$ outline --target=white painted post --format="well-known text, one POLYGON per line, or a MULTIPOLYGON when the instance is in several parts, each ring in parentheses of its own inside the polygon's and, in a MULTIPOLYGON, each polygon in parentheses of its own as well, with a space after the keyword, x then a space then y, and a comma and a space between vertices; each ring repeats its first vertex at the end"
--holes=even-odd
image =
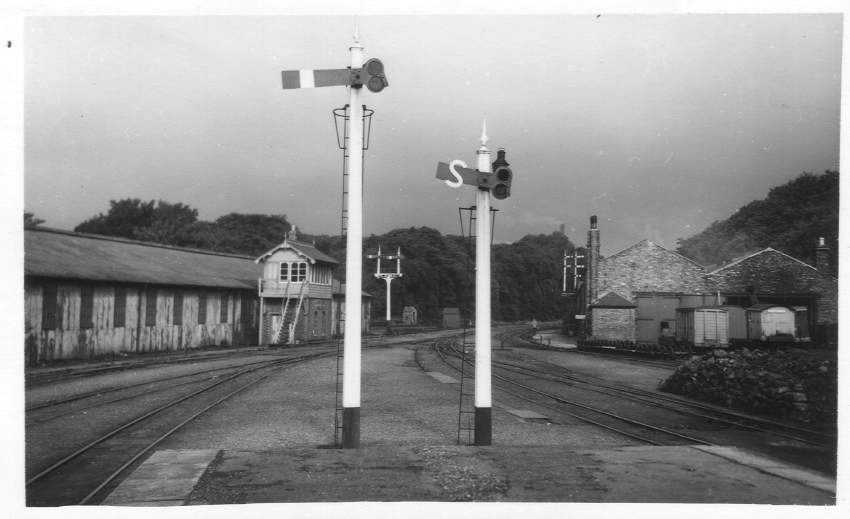
MULTIPOLYGON (((491 235, 490 216, 490 190, 476 189, 476 268, 475 373, 475 418, 474 445, 490 445, 492 441, 491 352, 491 300, 490 281, 491 277, 490 252, 491 235)), ((486 146, 486 120, 482 128, 481 145, 477 151, 477 170, 483 172, 491 172, 490 150, 486 146)))
POLYGON ((386 284, 386 320, 388 324, 391 320, 391 288, 390 290, 392 280, 395 279, 391 276, 386 276, 384 277, 386 284))
POLYGON ((567 289, 567 285, 566 281, 567 275, 567 252, 565 248, 564 252, 563 261, 563 276, 562 289, 562 293, 565 293, 567 289))
MULTIPOLYGON (((348 225, 347 234, 345 312, 343 375, 343 415, 342 448, 358 448, 360 444, 361 328, 362 314, 361 302, 362 296, 362 250, 363 216, 362 204, 363 110, 360 98, 360 89, 351 87, 349 94, 349 130, 350 138, 346 144, 348 157, 348 225)), ((355 30, 354 41, 350 47, 352 69, 362 68, 363 47, 359 40, 359 31, 355 30)))

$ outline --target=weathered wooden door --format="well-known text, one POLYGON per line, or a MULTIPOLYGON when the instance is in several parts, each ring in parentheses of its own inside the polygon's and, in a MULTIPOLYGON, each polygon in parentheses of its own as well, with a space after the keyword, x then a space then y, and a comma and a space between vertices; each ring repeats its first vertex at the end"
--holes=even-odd
POLYGON ((271 325, 270 330, 271 334, 269 338, 269 342, 274 342, 278 336, 280 329, 283 324, 283 319, 281 314, 271 314, 271 325))

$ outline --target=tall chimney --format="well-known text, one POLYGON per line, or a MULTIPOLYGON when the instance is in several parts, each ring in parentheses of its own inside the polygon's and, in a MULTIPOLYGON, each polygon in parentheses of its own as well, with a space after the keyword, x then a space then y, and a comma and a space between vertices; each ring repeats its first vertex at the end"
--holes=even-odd
POLYGON ((600 253, 600 239, 599 230, 597 227, 597 215, 590 216, 590 229, 588 232, 588 236, 586 256, 586 284, 586 303, 588 305, 598 297, 598 269, 600 253))
POLYGON ((826 246, 824 237, 820 237, 818 245, 815 251, 815 265, 818 271, 826 273, 830 272, 830 249, 826 246))

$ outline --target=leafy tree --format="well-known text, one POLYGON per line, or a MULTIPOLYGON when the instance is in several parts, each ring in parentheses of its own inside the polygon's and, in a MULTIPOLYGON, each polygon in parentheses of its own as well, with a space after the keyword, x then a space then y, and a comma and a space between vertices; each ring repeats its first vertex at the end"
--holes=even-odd
POLYGON ((132 237, 135 239, 173 245, 179 244, 179 236, 183 228, 195 223, 197 219, 198 211, 182 203, 173 204, 159 200, 153 212, 149 225, 145 227, 138 227, 134 229, 132 237))
POLYGON ((827 171, 821 175, 805 173, 785 184, 771 189, 766 199, 752 202, 742 207, 726 220, 713 222, 707 229, 692 237, 679 240, 677 251, 705 265, 720 265, 751 252, 767 247, 771 247, 813 264, 817 237, 824 237, 833 254, 831 262, 833 273, 837 272, 838 246, 839 172, 827 171))
POLYGON ((24 227, 33 227, 38 226, 45 222, 45 220, 36 217, 34 213, 28 212, 24 212, 24 227))
POLYGON ((139 229, 150 227, 154 217, 155 201, 144 202, 139 199, 125 199, 120 201, 110 200, 110 210, 105 215, 101 213, 96 216, 85 221, 75 227, 73 231, 129 238, 135 238, 134 233, 139 229))
MULTIPOLYGON (((201 241, 198 246, 219 251, 257 256, 283 241, 291 226, 284 215, 243 214, 231 213, 218 218, 214 223, 214 231, 200 236, 213 235, 213 243, 205 243, 201 241)), ((190 231, 194 229, 186 229, 190 231)))
POLYGON ((291 227, 285 215, 242 214, 234 213, 222 216, 213 222, 198 221, 198 210, 182 203, 170 203, 162 200, 146 202, 136 199, 112 200, 108 211, 87 220, 75 227, 74 231, 114 236, 178 246, 191 247, 238 254, 258 255, 283 240, 291 227))

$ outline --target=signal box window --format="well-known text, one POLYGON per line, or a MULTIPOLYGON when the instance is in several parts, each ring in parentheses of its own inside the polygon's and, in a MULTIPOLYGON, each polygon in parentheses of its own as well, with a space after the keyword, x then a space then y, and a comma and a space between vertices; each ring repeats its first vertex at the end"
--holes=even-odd
POLYGON ((300 262, 298 263, 292 263, 291 276, 293 282, 304 282, 307 278, 307 262, 300 262))

